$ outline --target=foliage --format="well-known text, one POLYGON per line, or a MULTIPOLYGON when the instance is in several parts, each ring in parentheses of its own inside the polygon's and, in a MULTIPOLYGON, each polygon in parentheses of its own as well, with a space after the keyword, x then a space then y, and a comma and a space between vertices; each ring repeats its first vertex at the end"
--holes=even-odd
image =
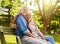
POLYGON ((1 4, 2 7, 5 7, 11 10, 9 10, 11 16, 12 14, 13 16, 20 11, 20 8, 22 5, 21 1, 17 0, 3 0, 1 4))
MULTIPOLYGON (((33 13, 35 14, 33 16, 32 18, 33 18, 33 20, 36 20, 38 27, 39 27, 39 29, 45 28, 43 26, 45 21, 46 26, 47 27, 47 25, 50 25, 50 27, 54 27, 50 29, 53 29, 55 27, 55 30, 56 28, 59 27, 59 24, 60 24, 60 9, 58 9, 56 12, 55 11, 57 8, 59 8, 60 6, 58 6, 58 4, 56 3, 57 2, 57 0, 53 0, 53 1, 52 0, 48 0, 48 3, 47 0, 41 0, 42 1, 42 5, 41 5, 40 0, 34 0, 34 3, 33 0, 30 0, 28 1, 28 0, 24 0, 23 2, 22 0, 0 0, 0 7, 4 7, 10 10, 8 11, 8 15, 14 16, 15 15, 20 12, 20 8, 21 8, 21 6, 23 6, 23 5, 28 6, 33 13), (59 22, 57 23, 57 27, 55 27, 56 26, 55 24, 56 24, 56 22, 59 22), (35 9, 33 7, 36 7, 35 9), (30 8, 30 6, 32 7, 30 8), (52 13, 54 13, 53 15, 52 13), (53 21, 53 23, 51 23, 53 21), (44 3, 46 3, 44 4, 44 3), (40 6, 42 6, 40 7, 40 6), (51 18, 51 17, 53 17, 51 18), (55 22, 55 21, 57 21, 55 22), (46 2, 45 2, 46 1, 46 2), (44 2, 44 3, 43 2, 44 2), (29 6, 30 5, 30 6, 29 6), (54 12, 55 12, 55 13, 54 12)), ((3 14, 3 12, 0 13, 0 15, 3 14)), ((9 17, 8 17, 9 18, 9 17)))

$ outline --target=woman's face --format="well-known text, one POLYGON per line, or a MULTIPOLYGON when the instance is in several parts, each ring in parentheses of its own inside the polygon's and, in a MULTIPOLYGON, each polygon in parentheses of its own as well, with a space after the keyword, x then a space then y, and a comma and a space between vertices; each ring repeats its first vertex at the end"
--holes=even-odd
POLYGON ((30 15, 29 20, 30 23, 32 19, 30 15))
POLYGON ((31 15, 27 14, 25 15, 27 16, 25 16, 28 22, 31 22, 31 15))
POLYGON ((29 20, 30 23, 32 19, 31 16, 31 15, 27 15, 29 16, 28 20, 29 20))

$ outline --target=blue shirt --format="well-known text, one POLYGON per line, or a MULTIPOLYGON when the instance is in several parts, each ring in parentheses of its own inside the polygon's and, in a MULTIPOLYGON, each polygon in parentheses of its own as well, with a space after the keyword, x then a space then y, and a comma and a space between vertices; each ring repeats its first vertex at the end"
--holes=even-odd
POLYGON ((25 18, 21 15, 19 15, 16 20, 16 23, 18 27, 15 32, 16 32, 16 34, 22 38, 22 37, 28 33, 29 33, 28 28, 27 30, 26 22, 25 18))

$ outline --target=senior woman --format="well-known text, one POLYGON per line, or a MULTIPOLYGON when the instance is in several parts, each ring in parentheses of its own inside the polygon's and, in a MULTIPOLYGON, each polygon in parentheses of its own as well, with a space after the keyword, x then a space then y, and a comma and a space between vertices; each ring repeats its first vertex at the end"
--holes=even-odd
POLYGON ((52 36, 44 36, 38 28, 37 23, 36 25, 36 21, 32 20, 32 15, 30 14, 28 14, 28 19, 27 19, 29 23, 29 25, 28 25, 30 29, 31 30, 33 35, 39 40, 43 39, 44 40, 48 41, 52 44, 54 44, 54 40, 52 36))

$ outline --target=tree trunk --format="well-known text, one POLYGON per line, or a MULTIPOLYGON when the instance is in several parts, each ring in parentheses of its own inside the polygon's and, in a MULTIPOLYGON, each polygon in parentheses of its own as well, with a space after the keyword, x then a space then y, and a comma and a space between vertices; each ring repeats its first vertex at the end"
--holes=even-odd
POLYGON ((43 24, 42 33, 45 34, 46 34, 47 24, 44 22, 43 24))
POLYGON ((48 33, 49 34, 51 34, 51 30, 49 26, 48 33))

